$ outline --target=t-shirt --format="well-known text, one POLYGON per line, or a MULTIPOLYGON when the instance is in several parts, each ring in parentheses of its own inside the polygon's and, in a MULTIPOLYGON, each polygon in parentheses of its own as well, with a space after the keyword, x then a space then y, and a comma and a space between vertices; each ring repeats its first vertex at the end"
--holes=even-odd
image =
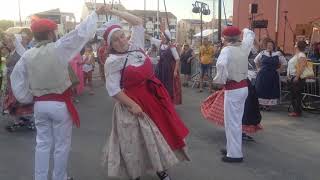
POLYGON ((297 54, 290 59, 288 63, 287 74, 287 76, 295 76, 296 74, 296 66, 298 62, 299 59, 302 58, 306 58, 306 57, 305 53, 300 52, 300 53, 297 54))
POLYGON ((211 46, 206 46, 202 45, 200 49, 200 60, 201 64, 209 64, 213 63, 214 51, 214 47, 210 45, 211 46))

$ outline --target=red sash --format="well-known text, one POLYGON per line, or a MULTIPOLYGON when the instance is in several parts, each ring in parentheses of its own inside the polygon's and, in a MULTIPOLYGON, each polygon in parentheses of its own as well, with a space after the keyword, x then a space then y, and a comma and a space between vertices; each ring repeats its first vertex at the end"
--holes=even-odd
POLYGON ((69 88, 62 94, 49 94, 38 97, 34 97, 34 101, 52 101, 65 102, 66 104, 66 106, 71 116, 73 122, 79 129, 80 125, 80 119, 77 111, 72 101, 71 97, 72 93, 70 88, 69 88))
POLYGON ((225 84, 225 89, 228 90, 233 90, 242 88, 247 87, 248 87, 248 84, 246 79, 243 80, 239 82, 233 81, 234 80, 230 81, 227 81, 226 86, 225 84))

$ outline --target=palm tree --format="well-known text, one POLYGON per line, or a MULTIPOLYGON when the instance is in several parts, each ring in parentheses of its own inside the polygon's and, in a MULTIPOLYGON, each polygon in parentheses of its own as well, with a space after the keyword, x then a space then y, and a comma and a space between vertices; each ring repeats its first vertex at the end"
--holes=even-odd
POLYGON ((189 29, 187 33, 188 33, 188 38, 189 38, 191 43, 189 44, 192 44, 193 37, 195 34, 195 29, 189 29))

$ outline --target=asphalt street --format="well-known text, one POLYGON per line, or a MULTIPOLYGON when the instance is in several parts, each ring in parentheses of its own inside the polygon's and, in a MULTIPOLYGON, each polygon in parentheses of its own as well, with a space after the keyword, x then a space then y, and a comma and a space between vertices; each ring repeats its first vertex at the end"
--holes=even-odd
MULTIPOLYGON (((225 146, 225 138, 224 129, 208 122, 201 116, 199 104, 209 94, 205 91, 199 94, 196 89, 183 88, 183 105, 177 106, 177 110, 190 130, 190 134, 187 140, 188 148, 192 161, 177 165, 169 171, 173 180, 288 180, 320 180, 320 120, 319 115, 307 113, 301 118, 288 118, 285 106, 280 106, 269 112, 263 112, 263 130, 254 135, 256 142, 244 142, 243 147, 245 158, 243 164, 228 164, 221 162, 221 156, 219 150, 225 146)), ((111 121, 113 106, 113 101, 107 94, 102 82, 95 81, 95 95, 90 96, 88 92, 79 97, 80 101, 77 105, 81 119, 81 129, 74 128, 72 146, 68 171, 77 180, 114 180, 107 177, 107 172, 101 165, 101 158, 103 146, 106 142, 111 130, 111 121)), ((6 116, 0 116, 0 180, 33 180, 35 132, 24 130, 13 133, 6 132, 4 128, 10 118, 6 116)), ((154 174, 141 179, 146 180, 154 180, 158 179, 154 174)))

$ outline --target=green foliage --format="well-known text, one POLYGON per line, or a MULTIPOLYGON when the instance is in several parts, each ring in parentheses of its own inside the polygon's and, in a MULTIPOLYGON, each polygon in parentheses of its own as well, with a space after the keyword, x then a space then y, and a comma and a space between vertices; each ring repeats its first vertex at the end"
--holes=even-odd
POLYGON ((0 30, 3 30, 4 31, 10 27, 13 27, 14 26, 14 22, 9 20, 0 20, 0 30))
POLYGON ((188 29, 190 30, 186 33, 188 33, 188 37, 192 43, 193 37, 195 34, 195 29, 188 29))

